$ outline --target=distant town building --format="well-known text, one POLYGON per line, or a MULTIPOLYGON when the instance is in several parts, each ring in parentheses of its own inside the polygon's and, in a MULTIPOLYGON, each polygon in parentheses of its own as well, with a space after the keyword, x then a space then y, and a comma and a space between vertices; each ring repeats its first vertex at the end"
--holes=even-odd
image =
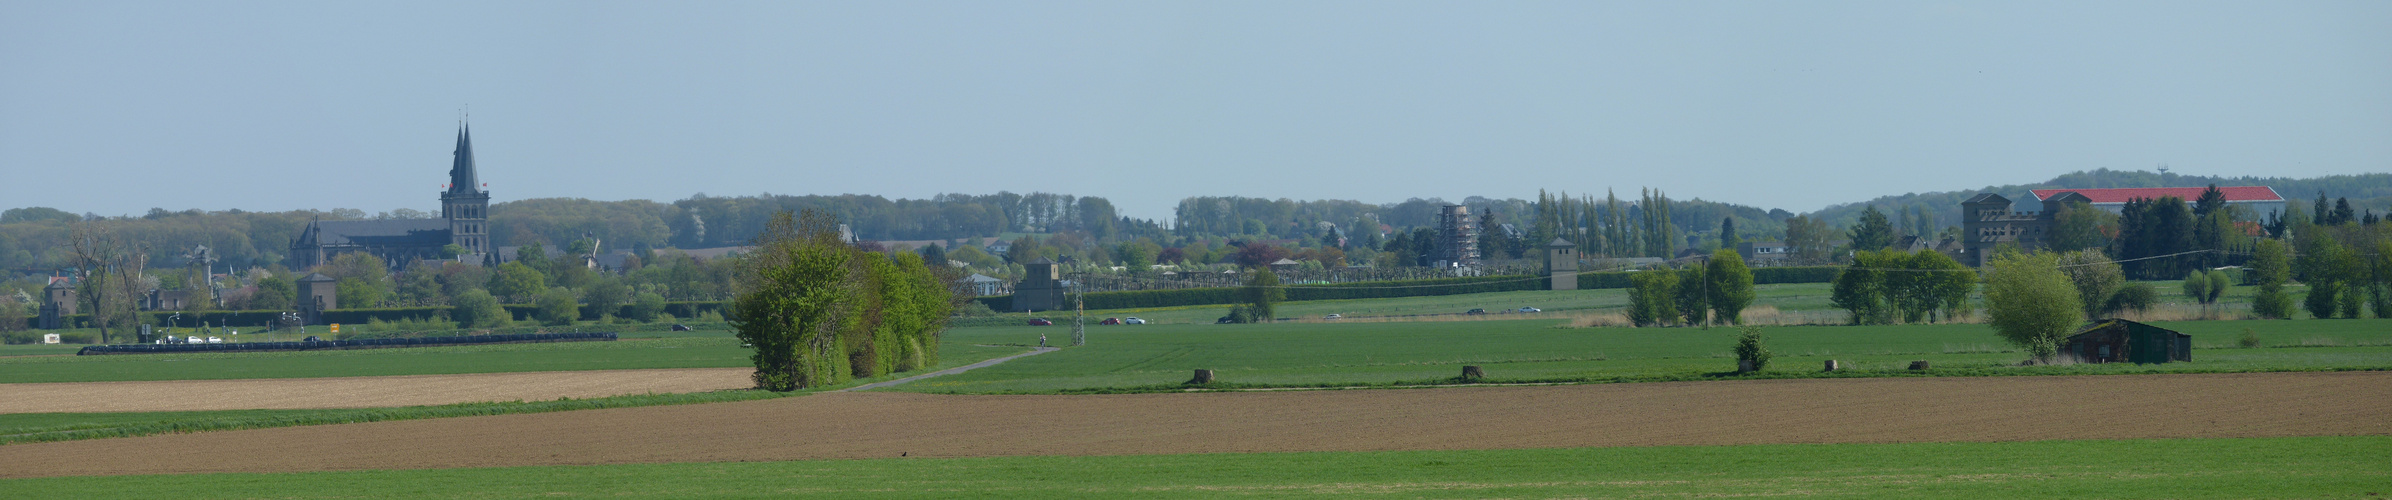
POLYGON ((312 221, 292 243, 290 255, 296 269, 313 268, 342 253, 363 252, 377 256, 393 269, 400 269, 416 259, 444 259, 443 247, 454 244, 463 249, 461 260, 494 265, 497 260, 489 258, 492 247, 488 237, 487 212, 490 196, 478 179, 470 142, 469 128, 460 127, 449 182, 441 196, 443 214, 437 219, 362 220, 354 221, 312 221))
POLYGON ((1043 257, 1024 265, 1025 275, 1015 286, 1011 301, 1011 310, 1018 311, 1056 310, 1065 307, 1065 294, 1069 283, 1061 279, 1058 264, 1043 257))
POLYGON ((1480 259, 1477 242, 1478 238, 1478 229, 1468 207, 1464 205, 1444 205, 1439 216, 1439 229, 1435 260, 1443 266, 1467 266, 1476 265, 1480 259))

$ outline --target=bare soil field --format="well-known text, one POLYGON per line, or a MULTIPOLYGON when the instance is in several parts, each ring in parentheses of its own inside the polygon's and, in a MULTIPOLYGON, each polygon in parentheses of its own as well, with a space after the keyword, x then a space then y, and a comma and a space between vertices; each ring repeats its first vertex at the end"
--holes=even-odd
POLYGON ((930 457, 1471 449, 1789 443, 1860 443, 2364 435, 2392 435, 2392 372, 2343 372, 2049 377, 1819 379, 1522 387, 1068 396, 949 396, 900 393, 832 393, 759 401, 336 425, 13 445, 0 452, 0 477, 218 472, 260 472, 635 463, 930 457))
POLYGON ((207 411, 211 410, 356 408, 451 404, 471 402, 552 400, 566 397, 587 398, 634 394, 699 392, 752 387, 750 368, 704 368, 700 369, 657 369, 323 378, 0 384, 0 413, 207 411))

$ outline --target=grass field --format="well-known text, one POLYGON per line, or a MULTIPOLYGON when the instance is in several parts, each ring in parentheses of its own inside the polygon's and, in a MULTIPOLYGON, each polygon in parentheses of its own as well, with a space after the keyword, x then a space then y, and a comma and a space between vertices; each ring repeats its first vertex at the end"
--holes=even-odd
MULTIPOLYGON (((1214 369, 1221 382, 1235 386, 1292 386, 1432 383, 1458 377, 1461 365, 1482 365, 1492 381, 1633 380, 1682 380, 1709 377, 1735 368, 1730 350, 1736 330, 1728 328, 1559 328, 1560 320, 1229 325, 1130 325, 1089 327, 1089 345, 890 390, 944 393, 1031 393, 1120 388, 1164 389, 1189 379, 1192 369, 1214 369)), ((2170 322, 2161 324, 2195 336, 2194 362, 2153 365, 2125 364, 2015 367, 2024 357, 1982 325, 1806 326, 1765 328, 1775 357, 1762 376, 1808 376, 1832 358, 1852 369, 1845 376, 1906 375, 1910 360, 1930 360, 1937 375, 2078 374, 2350 369, 2392 369, 2392 319, 2347 320, 2170 322), (2244 328, 2252 329, 2269 349, 2231 349, 2244 328)), ((948 342, 983 344, 1033 342, 1042 331, 1055 339, 1069 336, 1065 327, 958 328, 947 333, 948 342)))
POLYGON ((621 369, 747 367, 749 351, 735 339, 721 336, 662 339, 409 348, 243 353, 220 353, 0 358, 0 380, 9 383, 331 377, 621 369))
POLYGON ((239 498, 401 497, 410 498, 512 498, 542 496, 713 497, 717 496, 1079 498, 1363 497, 1367 498, 1672 497, 1754 496, 1840 498, 2280 498, 2371 497, 2392 493, 2392 436, 2357 437, 1976 443, 1784 445, 1440 451, 852 460, 745 463, 703 463, 261 474, 209 474, 0 480, 0 489, 28 498, 139 497, 239 498))

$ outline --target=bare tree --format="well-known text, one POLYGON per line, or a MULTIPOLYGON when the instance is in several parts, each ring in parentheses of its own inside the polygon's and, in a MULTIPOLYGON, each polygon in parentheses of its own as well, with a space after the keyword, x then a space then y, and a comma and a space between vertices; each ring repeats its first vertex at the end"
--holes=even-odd
POLYGON ((85 291, 81 299, 88 307, 93 326, 99 329, 101 343, 111 342, 111 325, 119 319, 130 321, 144 282, 141 278, 148 258, 147 252, 137 244, 128 243, 107 228, 93 221, 86 220, 76 224, 71 233, 71 258, 77 267, 75 272, 85 291))

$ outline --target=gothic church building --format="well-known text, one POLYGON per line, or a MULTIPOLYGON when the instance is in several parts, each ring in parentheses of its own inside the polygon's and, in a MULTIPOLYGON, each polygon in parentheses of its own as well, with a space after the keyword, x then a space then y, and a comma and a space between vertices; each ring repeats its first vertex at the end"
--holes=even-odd
POLYGON ((458 259, 486 264, 492 248, 488 237, 487 212, 490 197, 477 180, 468 126, 460 126, 449 183, 442 195, 441 217, 436 219, 312 221, 291 244, 290 255, 295 269, 308 269, 325 263, 342 253, 363 252, 378 256, 394 269, 403 267, 417 259, 442 260, 445 246, 454 244, 464 250, 458 259))

